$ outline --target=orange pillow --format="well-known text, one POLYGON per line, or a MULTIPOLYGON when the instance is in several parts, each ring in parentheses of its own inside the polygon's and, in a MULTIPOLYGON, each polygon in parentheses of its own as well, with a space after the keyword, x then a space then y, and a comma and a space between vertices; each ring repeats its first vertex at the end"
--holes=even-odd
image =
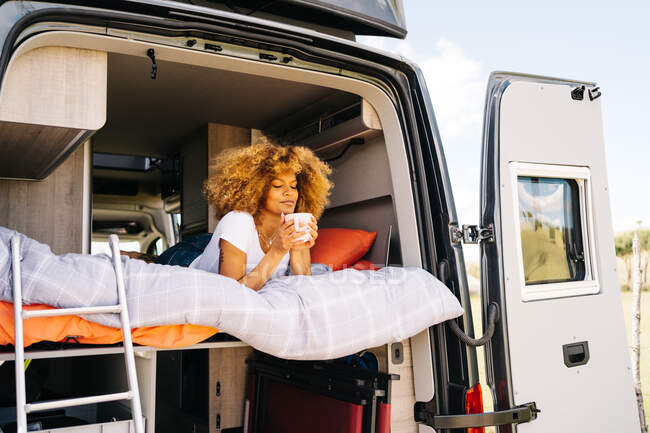
POLYGON ((330 266, 334 271, 339 270, 354 264, 365 255, 372 246, 376 238, 377 232, 370 232, 363 230, 355 229, 333 228, 328 228, 324 229, 320 229, 314 246, 310 250, 312 263, 321 263, 330 266))
POLYGON ((353 266, 351 266, 353 269, 361 271, 366 270, 370 270, 375 271, 380 269, 377 265, 367 260, 362 259, 362 260, 357 261, 353 266))

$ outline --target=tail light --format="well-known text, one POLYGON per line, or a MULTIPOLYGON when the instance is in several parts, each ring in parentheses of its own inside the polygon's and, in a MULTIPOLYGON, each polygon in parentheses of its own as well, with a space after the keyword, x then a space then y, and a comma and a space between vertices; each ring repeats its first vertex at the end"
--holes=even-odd
MULTIPOLYGON (((482 396, 482 392, 480 383, 477 383, 476 385, 466 391, 465 398, 465 410, 466 414, 484 413, 484 410, 482 396)), ((468 428, 466 433, 485 433, 485 427, 477 427, 475 428, 468 428)))

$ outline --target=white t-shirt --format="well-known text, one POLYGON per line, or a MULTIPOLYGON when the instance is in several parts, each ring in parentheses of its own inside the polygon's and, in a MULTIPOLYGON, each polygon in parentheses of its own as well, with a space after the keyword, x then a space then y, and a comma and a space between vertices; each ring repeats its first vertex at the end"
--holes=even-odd
MULTIPOLYGON (((231 211, 222 217, 217 225, 210 241, 203 253, 192 262, 189 267, 204 270, 215 273, 219 273, 220 239, 224 239, 245 253, 246 253, 246 274, 255 268, 265 255, 260 245, 258 234, 252 215, 246 212, 236 211, 231 211)), ((288 252, 281 260, 273 274, 272 277, 282 276, 286 274, 289 264, 290 256, 288 252)))

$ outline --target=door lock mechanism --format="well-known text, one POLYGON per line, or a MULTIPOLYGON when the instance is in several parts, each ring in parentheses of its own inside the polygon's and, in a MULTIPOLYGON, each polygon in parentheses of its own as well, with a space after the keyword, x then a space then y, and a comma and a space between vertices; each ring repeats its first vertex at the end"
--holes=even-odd
POLYGON ((477 225, 463 225, 460 229, 456 223, 452 223, 449 227, 451 240, 452 244, 457 245, 461 244, 461 242, 467 244, 477 244, 483 242, 494 242, 494 232, 493 227, 491 224, 486 227, 481 227, 477 225))

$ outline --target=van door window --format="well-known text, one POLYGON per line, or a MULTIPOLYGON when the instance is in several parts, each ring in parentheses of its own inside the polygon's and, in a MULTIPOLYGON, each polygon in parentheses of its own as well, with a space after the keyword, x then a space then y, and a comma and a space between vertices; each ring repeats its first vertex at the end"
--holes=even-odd
POLYGON ((598 293, 599 289, 595 271, 592 267, 594 253, 593 248, 591 215, 590 208, 590 170, 585 167, 576 167, 512 162, 511 167, 512 185, 516 230, 519 242, 518 250, 522 299, 526 301, 598 293))
POLYGON ((576 179, 556 179, 522 176, 518 176, 518 184, 520 229, 525 283, 531 285, 583 280, 585 275, 584 249, 582 239, 582 231, 580 217, 578 185, 576 179))

